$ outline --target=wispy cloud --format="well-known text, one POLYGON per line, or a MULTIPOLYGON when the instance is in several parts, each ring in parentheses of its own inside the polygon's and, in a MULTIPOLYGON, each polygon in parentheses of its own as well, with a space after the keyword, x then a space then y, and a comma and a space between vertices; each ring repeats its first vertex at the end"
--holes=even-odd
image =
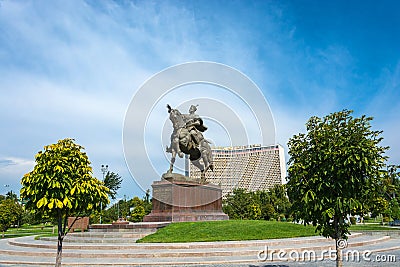
POLYGON ((0 194, 4 194, 3 190, 11 190, 15 192, 19 192, 20 187, 19 185, 20 181, 24 174, 32 170, 34 165, 34 161, 22 158, 10 157, 0 157, 0 179, 1 185, 0 194), (7 188, 3 188, 3 185, 7 185, 7 188))
POLYGON ((12 161, 14 160, 6 159, 0 159, 0 168, 2 168, 12 165, 16 165, 16 162, 12 161))

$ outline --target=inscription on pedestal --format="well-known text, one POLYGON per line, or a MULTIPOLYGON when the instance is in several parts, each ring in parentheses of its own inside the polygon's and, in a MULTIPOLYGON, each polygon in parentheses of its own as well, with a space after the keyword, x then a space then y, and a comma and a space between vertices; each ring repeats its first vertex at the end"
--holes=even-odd
POLYGON ((153 198, 157 199, 160 201, 164 203, 172 203, 172 187, 168 186, 156 187, 153 186, 153 198))

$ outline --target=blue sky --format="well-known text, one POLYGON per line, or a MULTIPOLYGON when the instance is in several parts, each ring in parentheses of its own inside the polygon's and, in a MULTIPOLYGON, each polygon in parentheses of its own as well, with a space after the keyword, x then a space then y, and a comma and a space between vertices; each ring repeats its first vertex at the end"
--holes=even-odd
MULTIPOLYGON (((400 108, 400 4, 396 1, 298 1, 0 1, 0 121, 2 128, 0 143, 0 195, 6 192, 5 184, 15 191, 19 190, 21 176, 32 169, 34 156, 43 146, 70 136, 86 148, 96 176, 101 178, 100 165, 107 164, 124 178, 119 197, 143 194, 128 171, 123 154, 122 135, 125 112, 136 90, 152 75, 173 65, 191 61, 211 61, 229 65, 244 73, 258 85, 268 102, 275 119, 276 141, 285 146, 290 136, 305 131, 304 124, 311 115, 321 116, 347 108, 354 110, 356 115, 374 116, 373 129, 383 130, 384 144, 391 147, 388 153, 391 163, 400 164, 399 130, 400 108)), ((148 178, 155 181, 160 177, 148 178)))

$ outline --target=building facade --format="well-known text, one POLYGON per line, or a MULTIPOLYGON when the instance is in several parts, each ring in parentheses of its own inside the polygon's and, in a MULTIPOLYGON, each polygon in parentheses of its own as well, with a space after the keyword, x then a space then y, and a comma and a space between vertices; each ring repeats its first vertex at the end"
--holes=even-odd
MULTIPOLYGON (((220 147, 212 148, 214 167, 214 172, 207 171, 206 176, 206 180, 210 183, 221 185, 223 197, 232 192, 234 188, 243 188, 251 191, 262 190, 266 190, 277 184, 284 184, 286 176, 286 166, 284 152, 283 146, 279 145, 267 146, 255 145, 231 147, 220 147)), ((188 162, 186 172, 189 177, 193 179, 200 179, 200 171, 192 164, 188 162)))

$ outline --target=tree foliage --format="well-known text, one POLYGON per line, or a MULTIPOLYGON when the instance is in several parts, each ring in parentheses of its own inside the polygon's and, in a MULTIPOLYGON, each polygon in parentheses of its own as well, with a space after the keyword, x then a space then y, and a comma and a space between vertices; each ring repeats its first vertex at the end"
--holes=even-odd
POLYGON ((75 144, 73 139, 66 139, 60 140, 55 144, 45 146, 43 151, 40 151, 35 157, 36 164, 31 172, 25 174, 21 181, 22 187, 20 192, 21 196, 26 202, 26 207, 40 213, 56 218, 58 223, 58 242, 57 265, 61 265, 61 260, 62 242, 66 233, 66 229, 68 216, 81 216, 89 214, 92 210, 97 208, 101 202, 108 203, 108 195, 109 189, 104 186, 102 182, 92 176, 92 169, 88 158, 82 146, 75 144))
POLYGON ((368 198, 371 207, 371 211, 374 216, 381 214, 384 216, 390 216, 391 219, 399 219, 400 217, 399 205, 400 197, 400 178, 399 166, 393 165, 389 165, 387 168, 387 172, 385 173, 383 178, 380 182, 378 188, 380 193, 374 198, 368 198))
POLYGON ((111 198, 114 199, 116 198, 116 195, 119 188, 121 187, 122 179, 119 175, 113 172, 108 171, 104 179, 104 184, 108 189, 109 187, 109 193, 108 193, 111 198))
MULTIPOLYGON (((122 199, 112 205, 103 212, 103 221, 106 223, 110 223, 117 220, 119 218, 123 218, 133 222, 139 222, 143 221, 143 217, 151 212, 152 207, 152 203, 150 197, 150 190, 147 190, 145 195, 142 199, 136 196, 129 200, 122 199)), ((93 218, 95 220, 97 219, 93 218)))
POLYGON ((372 217, 376 217, 382 214, 382 222, 385 217, 389 217, 386 219, 396 220, 400 219, 400 211, 399 207, 400 197, 400 174, 399 170, 400 166, 392 165, 388 165, 386 171, 387 172, 383 172, 383 177, 378 183, 376 192, 373 194, 367 196, 363 204, 365 208, 363 210, 370 212, 372 217))
POLYGON ((12 191, 8 191, 10 192, 7 192, 5 198, 7 199, 11 199, 15 201, 19 200, 18 199, 18 196, 14 193, 12 191))
POLYGON ((290 204, 286 195, 286 191, 284 185, 275 185, 274 187, 267 191, 262 190, 254 192, 249 192, 241 188, 234 189, 232 193, 227 195, 226 199, 224 200, 223 207, 224 212, 232 219, 247 219, 256 220, 263 219, 267 220, 274 219, 286 219, 290 216, 289 211, 290 204))
POLYGON ((223 206, 224 212, 228 215, 230 219, 253 219, 252 213, 252 209, 256 203, 254 199, 254 195, 241 188, 238 188, 233 190, 232 194, 228 194, 225 201, 223 206))
POLYGON ((394 198, 388 203, 389 205, 388 214, 391 218, 395 220, 399 220, 400 218, 400 206, 398 200, 395 198, 394 198))
POLYGON ((288 172, 288 195, 292 202, 296 218, 303 220, 305 224, 312 223, 323 236, 338 239, 347 238, 349 224, 345 220, 347 215, 361 209, 363 201, 376 190, 376 186, 382 176, 386 158, 383 154, 387 148, 379 145, 382 139, 380 131, 372 131, 370 123, 372 118, 364 116, 357 118, 351 117, 352 111, 344 110, 321 118, 312 116, 306 124, 307 134, 299 134, 292 137, 288 144, 290 158, 288 172))
POLYGON ((139 222, 143 221, 144 216, 146 215, 145 208, 142 206, 135 206, 132 211, 131 216, 131 221, 135 222, 139 222))
POLYGON ((147 190, 145 195, 143 199, 141 199, 137 197, 132 198, 129 202, 131 207, 133 208, 131 213, 130 216, 129 220, 133 222, 139 222, 143 221, 144 216, 150 213, 152 208, 152 204, 150 199, 149 196, 149 190, 147 190))
POLYGON ((4 237, 4 232, 13 224, 18 220, 20 219, 23 213, 22 207, 14 200, 12 199, 5 199, 0 201, 0 230, 2 233, 2 237, 4 237))

